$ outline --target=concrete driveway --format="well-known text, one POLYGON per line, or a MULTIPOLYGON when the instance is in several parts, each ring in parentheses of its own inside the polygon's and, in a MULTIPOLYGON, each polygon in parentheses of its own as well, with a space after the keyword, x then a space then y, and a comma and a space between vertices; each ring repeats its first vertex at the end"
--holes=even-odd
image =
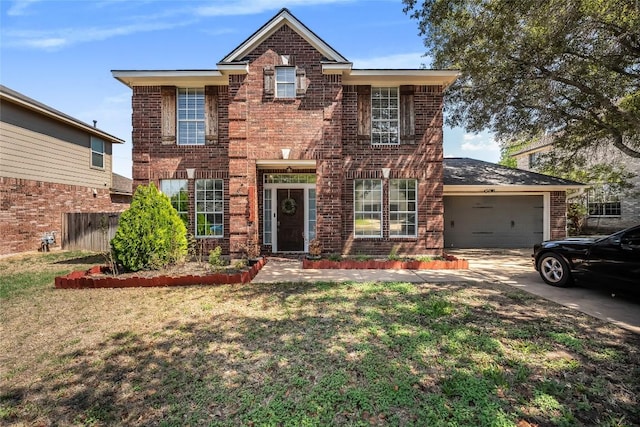
POLYGON ((448 250, 447 253, 469 260, 470 270, 325 270, 301 269, 301 261, 271 257, 252 282, 257 283, 341 281, 367 282, 372 281, 400 281, 418 283, 480 282, 485 281, 503 283, 590 315, 610 322, 640 335, 640 298, 623 295, 613 296, 602 288, 590 287, 557 288, 545 284, 534 269, 531 258, 532 249, 466 249, 464 250, 448 250))
POLYGON ((485 280, 503 283, 526 291, 549 300, 601 319, 608 321, 616 325, 640 334, 640 297, 636 295, 612 295, 605 286, 597 283, 581 283, 577 286, 566 288, 558 288, 545 284, 533 267, 531 255, 533 249, 460 249, 446 252, 458 257, 469 260, 470 272, 475 275, 481 275, 485 280))

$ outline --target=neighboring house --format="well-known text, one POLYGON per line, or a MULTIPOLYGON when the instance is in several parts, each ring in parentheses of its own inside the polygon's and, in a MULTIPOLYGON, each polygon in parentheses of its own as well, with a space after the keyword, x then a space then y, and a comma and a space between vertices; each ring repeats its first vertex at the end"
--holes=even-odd
POLYGON ((124 141, 6 87, 0 85, 0 233, 1 237, 0 254, 5 254, 38 249, 43 234, 55 231, 59 242, 63 214, 70 212, 112 212, 126 209, 130 200, 131 183, 127 195, 126 177, 119 181, 119 187, 115 189, 112 173, 112 144, 124 141))
MULTIPOLYGON (((623 165, 625 170, 635 175, 631 180, 632 189, 622 192, 617 192, 605 183, 589 183, 586 199, 588 214, 583 228, 588 231, 600 233, 612 232, 640 224, 640 159, 631 157, 611 146, 603 146, 590 155, 588 165, 604 163, 615 165, 623 165)), ((539 158, 553 149, 553 137, 546 136, 528 145, 512 155, 516 160, 518 168, 535 171, 539 165, 539 158)))
MULTIPOLYGON (((325 253, 365 254, 441 254, 445 245, 443 190, 443 143, 442 114, 443 90, 457 77, 457 71, 417 69, 354 69, 351 63, 288 12, 285 8, 220 61, 214 70, 113 70, 112 75, 133 90, 133 186, 152 182, 168 195, 188 226, 188 230, 208 249, 221 245, 225 253, 238 254, 243 243, 258 242, 263 253, 306 252, 311 239, 320 239, 325 253)), ((549 222, 564 221, 564 192, 558 189, 558 197, 549 198, 548 211, 563 213, 549 222)), ((555 237, 565 236, 561 225, 544 230, 545 235, 555 237)))

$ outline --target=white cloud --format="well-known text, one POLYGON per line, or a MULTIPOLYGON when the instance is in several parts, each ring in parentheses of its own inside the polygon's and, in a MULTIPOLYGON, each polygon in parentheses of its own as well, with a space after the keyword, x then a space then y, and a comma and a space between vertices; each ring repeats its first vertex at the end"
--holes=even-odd
POLYGON ((401 68, 415 69, 420 68, 422 64, 427 64, 432 60, 428 57, 425 57, 423 52, 414 52, 410 53, 405 53, 369 58, 353 59, 353 68, 372 69, 388 68, 395 69, 403 69, 401 68))
POLYGON ((465 133, 463 136, 463 142, 461 146, 462 151, 466 151, 477 152, 482 151, 499 152, 500 148, 498 143, 491 134, 486 133, 476 134, 465 133))
POLYGON ((27 10, 31 5, 42 0, 15 0, 12 5, 7 11, 7 16, 19 16, 27 14, 27 10))
POLYGON ((175 22, 152 22, 140 24, 134 24, 111 27, 66 28, 46 31, 7 31, 5 41, 7 45, 21 47, 27 47, 45 50, 55 50, 65 46, 92 41, 97 41, 119 36, 124 36, 137 33, 148 32, 169 29, 189 25, 190 22, 185 21, 175 22))
POLYGON ((203 16, 228 16, 247 15, 260 13, 271 10, 278 10, 284 7, 301 6, 309 6, 321 4, 343 3, 351 0, 286 0, 279 2, 275 2, 272 0, 219 0, 214 2, 214 5, 200 7, 196 9, 196 13, 203 16))

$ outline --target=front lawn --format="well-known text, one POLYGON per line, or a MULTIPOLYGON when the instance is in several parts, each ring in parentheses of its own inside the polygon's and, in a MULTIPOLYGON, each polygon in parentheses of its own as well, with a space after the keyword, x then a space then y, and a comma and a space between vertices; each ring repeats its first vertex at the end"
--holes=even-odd
POLYGON ((37 425, 389 425, 472 425, 494 426, 536 425, 640 425, 640 336, 503 285, 474 283, 442 285, 397 283, 342 283, 199 286, 179 288, 55 290, 49 272, 84 268, 85 259, 67 260, 80 254, 34 255, 28 263, 0 259, 1 316, 0 365, 0 424, 37 425))

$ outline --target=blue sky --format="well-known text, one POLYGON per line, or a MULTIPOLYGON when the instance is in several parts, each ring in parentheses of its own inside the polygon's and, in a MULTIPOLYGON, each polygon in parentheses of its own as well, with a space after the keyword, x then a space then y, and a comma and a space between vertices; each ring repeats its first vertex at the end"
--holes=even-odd
MULTIPOLYGON (((19 0, 0 0, 0 83, 87 123, 97 120, 99 128, 127 142, 114 148, 114 172, 131 177, 131 90, 111 77, 111 70, 170 69, 216 69, 216 63, 275 15, 282 7, 286 7, 309 28, 340 53, 354 63, 354 68, 419 68, 421 64, 430 65, 416 22, 403 13, 401 0, 358 1, 354 0, 286 0, 277 2, 266 0, 95 0, 91 1, 19 0)), ((499 149, 489 133, 470 134, 459 128, 445 128, 444 149, 447 157, 470 157, 490 161, 499 160, 499 149)))

